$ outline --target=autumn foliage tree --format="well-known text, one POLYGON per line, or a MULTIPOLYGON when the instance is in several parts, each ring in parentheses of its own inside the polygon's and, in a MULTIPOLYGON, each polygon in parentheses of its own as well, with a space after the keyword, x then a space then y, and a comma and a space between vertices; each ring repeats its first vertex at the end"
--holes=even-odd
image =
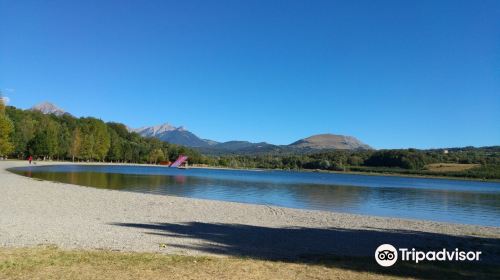
POLYGON ((10 140, 10 137, 13 131, 13 125, 11 121, 5 113, 5 107, 4 100, 0 94, 0 156, 4 156, 8 155, 12 152, 14 147, 10 140))

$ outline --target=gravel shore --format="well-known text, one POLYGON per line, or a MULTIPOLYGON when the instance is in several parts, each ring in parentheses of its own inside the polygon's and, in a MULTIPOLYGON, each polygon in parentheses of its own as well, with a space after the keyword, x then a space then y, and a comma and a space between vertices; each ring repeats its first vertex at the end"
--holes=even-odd
POLYGON ((124 251, 156 252, 195 255, 244 256, 258 258, 292 259, 320 255, 335 255, 372 256, 376 247, 386 242, 399 247, 430 249, 453 248, 482 250, 485 259, 495 261, 500 259, 500 228, 365 216, 330 212, 301 210, 262 205, 254 205, 98 189, 31 179, 8 172, 6 168, 28 165, 23 161, 0 161, 0 245, 12 247, 53 244, 63 248, 106 249, 124 251))

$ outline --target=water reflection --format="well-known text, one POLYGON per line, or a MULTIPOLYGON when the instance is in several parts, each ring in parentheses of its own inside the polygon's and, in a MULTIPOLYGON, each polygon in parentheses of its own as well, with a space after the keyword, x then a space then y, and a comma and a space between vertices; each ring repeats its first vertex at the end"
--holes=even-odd
POLYGON ((372 176, 286 172, 262 172, 207 170, 184 170, 148 167, 112 166, 45 166, 39 167, 15 168, 13 172, 26 176, 40 179, 101 188, 219 200, 282 206, 296 208, 312 209, 385 216, 422 219, 483 225, 500 226, 498 219, 500 215, 500 184, 449 180, 441 180, 372 176), (358 185, 345 185, 350 183, 358 185))

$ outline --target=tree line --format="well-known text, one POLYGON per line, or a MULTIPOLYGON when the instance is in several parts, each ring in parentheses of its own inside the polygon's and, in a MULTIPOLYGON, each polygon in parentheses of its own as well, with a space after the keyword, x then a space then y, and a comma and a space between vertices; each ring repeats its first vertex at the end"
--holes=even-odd
POLYGON ((7 156, 19 159, 26 159, 29 155, 36 159, 45 159, 83 161, 99 161, 133 163, 158 163, 162 161, 173 161, 181 154, 187 155, 191 163, 205 163, 204 157, 198 152, 192 149, 172 144, 166 143, 154 138, 145 138, 134 132, 129 132, 125 125, 112 122, 106 123, 99 119, 89 117, 77 118, 69 114, 59 116, 52 114, 44 114, 38 111, 22 110, 8 105, 6 109, 2 102, 0 117, 0 156, 7 156))
POLYGON ((234 168, 254 168, 298 170, 302 169, 340 171, 358 171, 369 172, 451 176, 492 179, 500 179, 500 146, 476 148, 471 147, 447 149, 446 151, 442 149, 427 150, 409 149, 377 150, 359 150, 355 151, 339 150, 322 151, 303 154, 272 154, 251 156, 247 155, 228 155, 209 158, 209 164, 234 168), (434 163, 478 164, 478 166, 469 170, 453 172, 435 172, 425 169, 428 165, 434 163))

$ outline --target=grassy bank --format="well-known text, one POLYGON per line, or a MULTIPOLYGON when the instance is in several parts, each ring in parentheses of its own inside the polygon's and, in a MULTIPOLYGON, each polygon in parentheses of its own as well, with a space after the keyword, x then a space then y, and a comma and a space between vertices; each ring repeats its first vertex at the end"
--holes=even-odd
POLYGON ((372 258, 352 258, 326 257, 313 260, 288 262, 280 261, 269 261, 238 258, 227 258, 176 256, 146 253, 130 253, 103 251, 60 250, 55 247, 40 246, 32 248, 0 248, 0 279, 402 279, 406 278, 435 279, 492 279, 499 275, 500 271, 499 267, 476 264, 458 264, 432 265, 423 263, 417 264, 398 264, 390 268, 379 267, 372 258))
MULTIPOLYGON (((497 175, 500 169, 500 165, 476 166, 467 165, 469 168, 464 168, 462 164, 456 164, 451 167, 441 169, 431 166, 427 167, 426 169, 418 170, 407 169, 391 167, 367 167, 363 166, 353 167, 349 167, 349 172, 357 172, 367 174, 378 174, 400 176, 422 177, 455 179, 468 180, 493 181, 500 181, 497 175)), ((434 166, 449 166, 449 164, 437 164, 434 166)))

